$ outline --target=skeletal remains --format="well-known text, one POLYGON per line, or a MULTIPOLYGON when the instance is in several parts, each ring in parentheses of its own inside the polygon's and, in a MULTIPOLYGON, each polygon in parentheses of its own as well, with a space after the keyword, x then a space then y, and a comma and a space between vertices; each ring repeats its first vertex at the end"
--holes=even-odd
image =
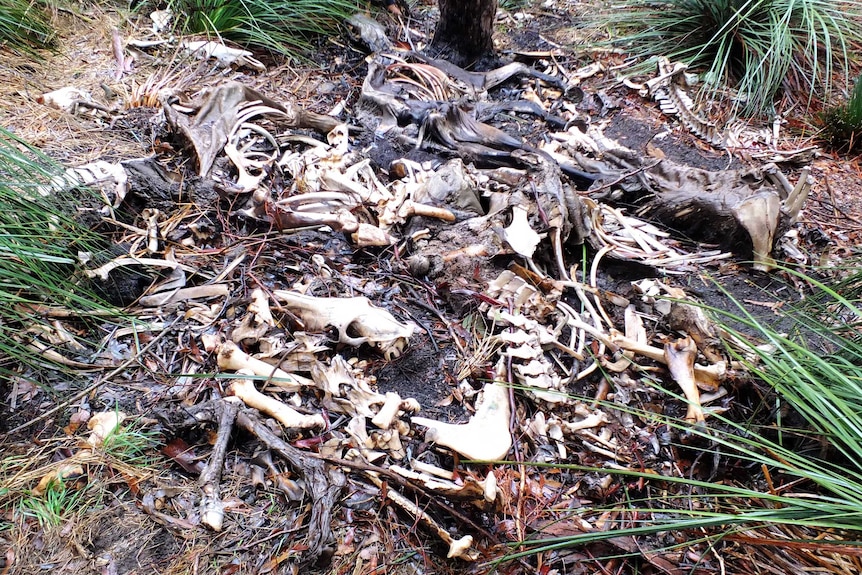
POLYGON ((413 324, 406 324, 398 321, 390 312, 375 306, 366 297, 338 298, 316 297, 285 290, 275 290, 272 295, 289 310, 299 318, 305 331, 320 333, 332 329, 338 342, 356 347, 367 344, 377 349, 389 360, 397 358, 403 353, 414 330, 413 324))
MULTIPOLYGON (((566 266, 564 248, 588 242, 597 250, 592 276, 603 255, 669 268, 694 259, 667 246, 667 232, 601 202, 616 193, 649 191, 653 200, 642 200, 639 214, 682 225, 689 214, 721 216, 725 230, 748 237, 758 268, 769 269, 776 236, 797 218, 811 183, 806 170, 794 187, 771 165, 758 170, 715 173, 693 170, 667 162, 645 162, 632 151, 602 136, 599 130, 573 124, 553 134, 540 150, 481 121, 488 107, 422 100, 418 97, 459 92, 481 97, 498 76, 476 76, 415 55, 413 64, 399 59, 388 69, 375 59, 363 88, 362 101, 385 117, 376 127, 377 134, 398 132, 398 123, 412 123, 419 130, 414 145, 442 146, 509 166, 483 171, 456 161, 436 168, 402 160, 392 165, 390 184, 382 185, 369 161, 350 151, 346 124, 272 101, 235 83, 213 91, 190 119, 171 101, 164 101, 169 121, 194 147, 201 177, 217 170, 213 161, 222 150, 232 162, 237 178, 215 175, 231 194, 248 194, 249 205, 241 214, 271 223, 281 230, 325 226, 348 235, 355 246, 391 245, 407 219, 423 215, 470 245, 443 244, 453 252, 428 251, 445 263, 456 257, 476 258, 515 253, 524 267, 489 281, 481 311, 494 325, 487 339, 492 349, 476 365, 497 357, 494 380, 484 386, 471 421, 458 425, 412 415, 420 404, 392 393, 381 394, 341 354, 324 361, 316 356, 324 346, 305 342, 306 367, 280 369, 239 349, 259 342, 275 324, 262 291, 255 292, 248 316, 228 341, 217 345, 219 368, 238 373, 228 393, 293 429, 321 429, 329 423, 322 414, 304 415, 282 401, 259 392, 249 374, 292 394, 316 388, 320 406, 349 417, 341 445, 374 463, 384 458, 406 459, 405 439, 425 427, 425 440, 473 460, 503 460, 513 445, 511 382, 527 390, 526 396, 540 407, 526 435, 556 444, 555 452, 565 458, 564 432, 579 437, 587 448, 623 461, 612 442, 609 415, 570 400, 566 387, 601 366, 609 372, 623 373, 639 355, 666 365, 689 401, 687 420, 702 426, 705 420, 697 387, 716 389, 727 367, 720 357, 710 357, 690 328, 684 337, 654 348, 628 308, 626 335, 616 331, 602 305, 595 279, 576 281, 577 274, 566 266), (276 137, 251 121, 264 116, 272 123, 311 127, 327 133, 327 143, 300 136, 276 137), (273 168, 290 175, 292 184, 279 192, 262 184, 273 168), (543 241, 550 242, 552 277, 545 276, 538 259, 543 241), (410 87, 409 72, 427 77, 430 85, 410 87), (712 365, 696 363, 698 348, 712 365), (387 81, 386 73, 394 71, 402 76, 387 81), (310 380, 290 371, 311 372, 310 380), (299 143, 311 146, 302 152, 294 151, 299 143), (541 413, 552 402, 552 416, 541 413), (619 353, 612 363, 604 353, 619 353)), ((339 344, 355 348, 366 344, 391 361, 402 356, 416 328, 362 297, 316 297, 291 290, 275 290, 272 297, 297 318, 294 344, 310 334, 324 334, 339 344)), ((388 487, 391 499, 433 529, 449 546, 449 556, 476 558, 471 536, 455 538, 420 508, 388 487)), ((496 498, 493 472, 473 497, 492 505, 496 498)), ((457 469, 438 493, 466 487, 454 481, 457 469)), ((381 475, 365 472, 371 482, 381 486, 381 475)), ((400 473, 416 482, 421 473, 400 473)))
POLYGON ((251 370, 241 369, 236 372, 241 378, 233 381, 228 390, 230 394, 241 399, 248 407, 253 407, 275 419, 288 429, 326 428, 327 422, 321 414, 304 415, 298 412, 286 404, 257 390, 253 380, 245 377, 257 375, 251 370))

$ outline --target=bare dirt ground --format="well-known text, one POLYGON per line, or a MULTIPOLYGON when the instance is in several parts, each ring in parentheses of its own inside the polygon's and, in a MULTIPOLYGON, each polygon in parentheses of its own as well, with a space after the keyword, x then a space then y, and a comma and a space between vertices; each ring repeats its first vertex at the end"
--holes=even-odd
MULTIPOLYGON (((402 412, 404 456, 382 439, 348 467, 329 463, 322 482, 336 485, 326 527, 313 524, 320 512, 311 477, 288 465, 249 428, 238 424, 228 445, 219 486, 226 516, 219 532, 201 526, 199 475, 217 440, 218 417, 188 418, 227 392, 207 337, 227 339, 249 312, 252 290, 303 289, 321 296, 365 296, 416 327, 405 351, 387 359, 374 349, 324 344, 316 356, 327 365, 336 350, 349 360, 355 376, 377 392, 416 398, 423 417, 463 424, 474 414, 474 395, 493 375, 493 350, 481 347, 494 328, 483 306, 494 305, 487 285, 518 258, 506 251, 467 260, 452 258, 435 278, 411 272, 409 257, 421 240, 380 247, 358 247, 347 235, 314 225, 286 233, 237 213, 249 196, 220 193, 195 175, 193 156, 167 128, 160 99, 169 90, 189 102, 204 88, 237 81, 268 97, 359 126, 359 101, 368 67, 367 54, 346 35, 322 40, 312 63, 288 64, 264 58, 265 71, 181 59, 171 48, 154 51, 127 49, 136 56, 133 70, 119 75, 111 46, 113 27, 127 40, 145 38, 145 17, 92 8, 82 14, 58 13, 62 49, 40 63, 0 52, 1 124, 65 165, 152 157, 177 178, 160 187, 133 188, 102 225, 112 257, 125 253, 181 263, 189 286, 224 285, 226 292, 170 305, 140 303, 175 268, 137 269, 114 275, 103 288, 136 322, 100 327, 102 344, 85 355, 94 368, 69 379, 46 370, 35 387, 20 381, 0 382, 0 429, 4 461, 0 469, 0 573, 489 573, 768 573, 775 558, 731 542, 709 547, 701 541, 675 548, 675 534, 619 541, 495 565, 523 537, 569 535, 611 519, 590 516, 590 507, 661 490, 598 473, 577 473, 552 464, 629 465, 707 478, 758 482, 757 470, 738 471, 728 459, 703 462, 690 453, 658 444, 662 429, 609 416, 591 436, 568 435, 558 443, 531 432, 554 416, 577 422, 602 411, 589 401, 557 407, 520 391, 511 407, 517 465, 464 465, 451 450, 435 447, 402 412), (145 462, 130 459, 126 452, 84 449, 86 413, 125 411, 133 428, 152 439, 145 462), (82 501, 52 526, 20 512, 37 482, 71 461, 81 468, 67 483, 67 495, 79 493, 82 501), (490 502, 475 491, 452 495, 387 470, 412 459, 456 472, 447 478, 456 487, 497 485, 490 502), (110 112, 60 110, 39 102, 42 94, 67 86, 85 89, 110 112), (427 515, 454 539, 471 534, 477 560, 447 559, 448 543, 422 519, 427 515), (147 218, 157 207, 161 236, 155 252, 145 253, 147 218), (311 564, 306 559, 316 537, 332 533, 311 564)), ((606 69, 583 79, 579 87, 593 104, 579 108, 607 135, 645 158, 667 158, 682 165, 716 171, 761 165, 766 161, 741 151, 715 150, 616 78, 621 56, 585 50, 577 16, 589 6, 573 3, 545 3, 498 16, 496 44, 504 60, 517 57, 533 65, 574 71, 600 61, 606 69)), ((765 318, 775 317, 775 305, 798 296, 779 272, 755 273, 738 258, 714 259, 678 274, 627 261, 604 260, 595 286, 618 328, 624 321, 622 301, 639 301, 634 283, 658 277, 713 307, 734 308, 714 281, 765 318)), ((799 263, 832 265, 856 254, 862 228, 862 184, 858 160, 822 151, 809 163, 814 183, 794 233, 799 263)), ((392 159, 448 160, 457 154, 437 148, 423 149, 361 129, 350 132, 349 149, 365 159, 386 186, 398 179, 389 169, 392 159)), ((291 447, 337 459, 364 446, 348 416, 329 412, 325 430, 286 433, 271 425, 291 447)), ((745 379, 725 382, 728 395, 718 403, 731 416, 756 410, 766 392, 745 379)), ((686 405, 654 388, 631 382, 632 406, 681 417, 686 405)), ((493 125, 535 143, 546 140, 547 127, 525 115, 508 112, 495 115, 493 125)), ((776 148, 790 151, 817 143, 801 119, 790 119, 776 148)), ((414 43, 430 37, 436 13, 434 6, 420 1, 408 22, 414 43)), ((402 239, 428 225, 440 255, 463 245, 440 225, 424 221, 399 228, 402 239)), ((608 396, 599 372, 571 383, 565 391, 586 400, 608 396)), ((280 345, 291 338, 297 322, 273 301, 276 320, 267 336, 280 345)), ((493 98, 549 87, 515 79, 492 92, 493 98)), ((306 414, 318 413, 328 398, 318 391, 293 404, 306 414)), ((575 373, 590 363, 588 357, 555 356, 560 372, 575 373)), ((403 39, 404 30, 382 11, 373 13, 394 38, 403 39)), ((666 337, 668 326, 658 320, 646 323, 652 337, 666 337)), ((794 183, 803 165, 789 162, 780 167, 794 183)), ((565 255, 577 270, 582 254, 570 246, 565 255)), ((537 96, 548 108, 567 94, 537 96)), ((650 364, 650 371, 673 386, 662 366, 650 364)), ((293 130, 305 137, 326 138, 310 130, 293 130)), ((215 168, 231 173, 224 160, 215 168)), ((246 348, 261 353, 262 342, 246 348)))

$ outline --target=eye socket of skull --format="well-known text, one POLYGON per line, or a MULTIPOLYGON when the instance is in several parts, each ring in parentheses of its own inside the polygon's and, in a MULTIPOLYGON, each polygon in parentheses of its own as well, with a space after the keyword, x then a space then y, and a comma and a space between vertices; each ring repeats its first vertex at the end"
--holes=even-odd
POLYGON ((359 317, 355 318, 344 327, 344 332, 348 337, 356 339, 364 337, 364 335, 361 331, 362 323, 359 319, 359 317))
POLYGON ((343 327, 339 334, 341 342, 354 346, 358 346, 368 342, 371 338, 363 334, 362 330, 363 324, 361 316, 357 316, 343 327))

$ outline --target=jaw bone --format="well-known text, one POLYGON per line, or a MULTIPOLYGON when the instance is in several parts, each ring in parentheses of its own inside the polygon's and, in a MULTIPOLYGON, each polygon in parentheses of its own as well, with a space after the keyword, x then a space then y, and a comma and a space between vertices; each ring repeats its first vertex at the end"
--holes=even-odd
POLYGON ((411 417, 412 423, 427 427, 426 440, 448 447, 467 458, 475 460, 498 460, 505 457, 512 445, 512 440, 509 427, 510 423, 510 411, 509 388, 497 381, 485 385, 483 392, 483 400, 475 414, 467 424, 450 424, 422 417, 411 417))

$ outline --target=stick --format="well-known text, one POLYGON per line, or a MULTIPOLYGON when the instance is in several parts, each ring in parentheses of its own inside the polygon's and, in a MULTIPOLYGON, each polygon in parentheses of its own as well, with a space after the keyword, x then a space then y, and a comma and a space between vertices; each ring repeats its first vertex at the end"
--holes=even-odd
POLYGON ((201 523, 217 532, 221 531, 224 515, 224 505, 220 498, 220 479, 229 440, 240 406, 239 400, 229 397, 222 400, 217 436, 209 461, 200 476, 199 481, 203 494, 201 502, 201 523))
POLYGON ((344 474, 337 468, 328 466, 321 460, 290 445, 274 434, 259 418, 254 410, 241 407, 236 420, 237 424, 257 437, 270 449, 285 459, 298 474, 302 476, 312 502, 311 514, 308 525, 308 547, 303 558, 303 564, 313 564, 324 554, 329 555, 335 551, 333 544, 335 539, 331 529, 332 516, 336 501, 346 481, 344 474))

